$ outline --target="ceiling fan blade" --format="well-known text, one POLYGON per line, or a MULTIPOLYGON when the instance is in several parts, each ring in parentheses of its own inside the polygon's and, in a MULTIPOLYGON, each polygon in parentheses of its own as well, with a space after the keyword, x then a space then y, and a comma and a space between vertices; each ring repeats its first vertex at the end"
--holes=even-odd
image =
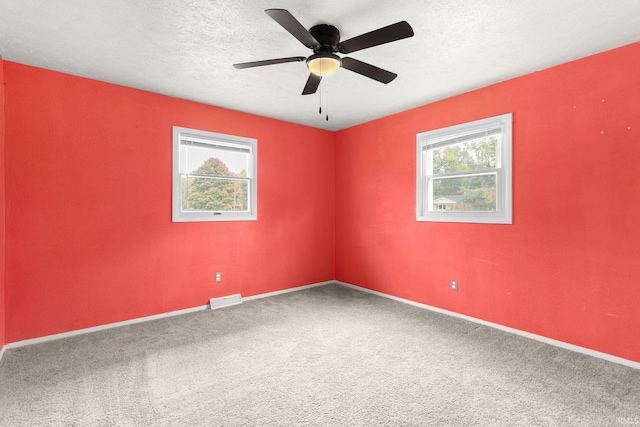
POLYGON ((309 48, 312 49, 320 47, 319 42, 311 35, 307 29, 303 27, 300 23, 288 10, 282 9, 267 9, 265 12, 304 45, 309 48))
POLYGON ((360 50, 387 43, 414 36, 413 28, 406 21, 402 21, 370 32, 369 32, 342 42, 338 46, 339 52, 347 54, 360 50))
POLYGON ((309 77, 303 90, 302 95, 306 95, 315 93, 317 90, 321 81, 322 77, 314 74, 310 73, 309 77))
POLYGON ((234 68, 239 69, 249 68, 276 64, 294 62, 301 62, 306 60, 306 57, 290 57, 267 60, 249 62, 233 64, 234 68))
POLYGON ((344 57, 342 60, 342 67, 354 72, 386 84, 394 80, 397 76, 397 74, 388 71, 364 62, 352 58, 344 57))

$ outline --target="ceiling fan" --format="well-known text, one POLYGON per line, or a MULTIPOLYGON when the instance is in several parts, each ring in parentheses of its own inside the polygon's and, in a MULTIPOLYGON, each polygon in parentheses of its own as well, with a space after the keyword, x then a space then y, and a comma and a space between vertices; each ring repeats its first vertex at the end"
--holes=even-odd
POLYGON ((341 42, 339 30, 334 26, 326 24, 316 25, 307 30, 300 23, 290 12, 284 9, 268 9, 264 11, 273 19, 308 48, 313 50, 313 54, 308 57, 299 56, 233 64, 234 68, 241 69, 284 63, 305 61, 311 72, 301 95, 312 94, 316 92, 323 76, 331 74, 341 68, 349 70, 385 84, 390 82, 396 78, 397 74, 349 57, 341 57, 336 54, 348 54, 364 49, 414 36, 413 28, 405 21, 398 22, 341 42))

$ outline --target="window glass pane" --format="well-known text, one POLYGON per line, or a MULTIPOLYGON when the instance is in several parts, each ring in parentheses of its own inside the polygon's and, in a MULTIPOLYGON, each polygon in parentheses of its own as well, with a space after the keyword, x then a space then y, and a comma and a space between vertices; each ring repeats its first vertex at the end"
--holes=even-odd
POLYGON ((489 174, 482 174, 460 177, 454 177, 434 178, 431 180, 433 197, 429 201, 428 211, 464 211, 487 212, 496 211, 497 202, 496 197, 496 192, 497 176, 494 172, 489 174))
POLYGON ((499 143, 500 135, 492 135, 494 136, 485 137, 432 149, 432 169, 434 175, 493 169, 497 167, 497 162, 496 149, 499 143))
POLYGON ((200 177, 191 177, 181 176, 182 192, 182 211, 216 211, 241 212, 249 210, 249 181, 240 179, 226 178, 200 177))
POLYGON ((247 176, 249 153, 241 152, 234 150, 226 150, 218 148, 210 148, 202 145, 196 146, 180 144, 180 156, 181 160, 180 169, 181 174, 211 175, 234 176, 247 176))
POLYGON ((231 146, 228 150, 219 144, 215 146, 209 146, 205 144, 193 145, 186 145, 181 145, 182 157, 181 183, 182 187, 182 211, 189 211, 245 212, 249 210, 249 200, 248 181, 244 180, 219 178, 222 176, 237 177, 247 177, 249 155, 248 150, 241 151, 231 146))

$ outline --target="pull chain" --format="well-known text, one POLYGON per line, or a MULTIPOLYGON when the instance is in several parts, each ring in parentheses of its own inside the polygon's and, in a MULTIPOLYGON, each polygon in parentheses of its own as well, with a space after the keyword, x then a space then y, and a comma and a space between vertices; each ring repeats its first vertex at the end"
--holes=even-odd
MULTIPOLYGON (((322 115, 322 92, 325 87, 327 92, 326 97, 326 115, 325 120, 329 122, 329 117, 328 113, 329 109, 329 86, 328 77, 322 78, 322 76, 319 85, 319 114, 322 115)), ((322 61, 320 64, 320 75, 322 75, 322 61)))
POLYGON ((319 91, 320 93, 319 97, 320 101, 319 106, 319 114, 322 114, 322 86, 321 86, 319 91))
MULTIPOLYGON (((318 89, 320 89, 320 100, 319 113, 321 116, 322 112, 322 86, 318 89)), ((322 76, 322 62, 320 62, 320 73, 322 76)), ((322 83, 322 80, 319 82, 322 83)))
POLYGON ((329 80, 327 77, 326 82, 327 91, 326 98, 326 121, 329 121, 329 114, 328 116, 329 108, 329 80))

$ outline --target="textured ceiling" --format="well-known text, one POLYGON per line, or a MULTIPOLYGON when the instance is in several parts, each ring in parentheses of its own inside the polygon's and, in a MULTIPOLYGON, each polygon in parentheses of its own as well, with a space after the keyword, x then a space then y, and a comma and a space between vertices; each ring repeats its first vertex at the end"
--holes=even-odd
POLYGON ((64 72, 218 106, 326 129, 338 130, 484 86, 640 40, 640 0, 397 0, 390 2, 327 0, 322 1, 148 0, 0 0, 0 55, 7 60, 64 72), (343 69, 325 81, 316 95, 300 96, 309 73, 303 61, 242 70, 233 69, 233 63, 292 56, 308 56, 311 52, 263 12, 269 8, 286 8, 307 28, 320 23, 329 23, 339 28, 343 40, 405 19, 413 26, 415 37, 353 53, 349 56, 397 73, 399 77, 387 86, 343 69), (318 114, 321 91, 325 113, 328 99, 329 121, 318 114))

